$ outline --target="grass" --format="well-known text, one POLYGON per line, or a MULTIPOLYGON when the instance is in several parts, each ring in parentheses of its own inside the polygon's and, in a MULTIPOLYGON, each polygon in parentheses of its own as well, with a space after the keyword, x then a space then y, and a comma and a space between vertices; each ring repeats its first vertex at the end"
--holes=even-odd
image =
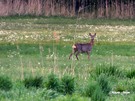
MULTIPOLYGON (((23 16, 14 16, 10 17, 0 17, 0 74, 5 75, 11 79, 13 83, 13 87, 9 92, 0 91, 0 100, 17 100, 22 101, 26 100, 41 101, 46 100, 44 99, 55 101, 67 101, 71 100, 80 101, 90 101, 91 97, 87 97, 80 93, 88 84, 89 79, 93 79, 97 78, 96 72, 106 73, 104 74, 109 78, 107 79, 112 90, 123 90, 127 90, 131 92, 131 94, 123 96, 121 95, 111 95, 104 98, 108 101, 114 101, 118 99, 119 101, 123 101, 123 99, 134 99, 134 76, 134 72, 131 72, 135 66, 134 61, 135 63, 135 46, 134 42, 135 38, 135 26, 134 20, 104 19, 86 19, 82 18, 78 19, 74 18, 58 17, 45 17, 23 16), (32 77, 47 77, 52 73, 56 74, 60 80, 65 74, 70 76, 74 78, 75 87, 74 90, 75 92, 71 95, 63 95, 56 91, 47 89, 46 88, 30 89, 25 88, 21 81, 22 79, 32 77), (73 61, 68 59, 69 55, 72 51, 71 46, 76 42, 87 42, 90 40, 88 34, 89 32, 93 33, 97 33, 94 46, 91 55, 90 60, 87 59, 87 54, 80 54, 78 62, 73 55, 73 61), (58 33, 54 36, 54 32, 58 33), (119 77, 119 73, 121 74, 119 77)), ((93 96, 92 100, 93 99, 99 96, 98 89, 93 96)))

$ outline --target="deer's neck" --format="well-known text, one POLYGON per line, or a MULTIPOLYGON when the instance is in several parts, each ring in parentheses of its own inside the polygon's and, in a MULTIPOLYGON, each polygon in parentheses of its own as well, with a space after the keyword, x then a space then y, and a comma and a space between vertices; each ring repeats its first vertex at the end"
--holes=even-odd
POLYGON ((94 39, 91 39, 90 43, 93 47, 94 43, 94 39))

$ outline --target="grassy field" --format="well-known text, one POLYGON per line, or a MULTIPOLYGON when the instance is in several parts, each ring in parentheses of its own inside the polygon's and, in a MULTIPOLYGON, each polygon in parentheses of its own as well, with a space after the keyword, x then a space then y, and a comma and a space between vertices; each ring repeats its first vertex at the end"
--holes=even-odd
POLYGON ((105 96, 105 101, 135 101, 135 68, 134 70, 135 64, 135 25, 134 20, 104 19, 90 19, 76 18, 54 17, 44 17, 22 16, 20 17, 14 16, 12 17, 0 17, 0 75, 9 77, 13 83, 12 89, 8 91, 0 90, 0 97, 1 101, 25 101, 23 100, 32 101, 41 101, 45 100, 52 101, 100 101, 98 100, 93 100, 93 97, 91 97, 86 94, 87 89, 89 83, 98 82, 98 79, 100 79, 100 75, 104 74, 108 76, 106 78, 111 89, 108 95, 105 96), (47 78, 52 72, 59 77, 57 78, 61 78, 65 75, 68 75, 74 77, 75 83, 75 90, 72 95, 68 94, 65 95, 54 90, 49 90, 45 87, 36 89, 37 88, 27 89, 23 84, 23 79, 30 77, 42 76, 45 83, 47 78), (72 51, 72 45, 77 42, 88 42, 90 39, 88 33, 97 33, 95 40, 95 44, 92 50, 90 60, 88 60, 86 54, 79 54, 79 61, 76 60, 75 56, 70 60, 68 59, 70 54, 72 51), (112 91, 121 92, 117 94, 113 94, 112 91), (130 94, 123 94, 123 92, 130 92, 130 94))

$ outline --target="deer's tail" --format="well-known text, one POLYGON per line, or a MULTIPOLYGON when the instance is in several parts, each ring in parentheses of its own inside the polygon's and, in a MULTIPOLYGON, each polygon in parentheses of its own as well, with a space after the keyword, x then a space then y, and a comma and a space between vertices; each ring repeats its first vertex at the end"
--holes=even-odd
POLYGON ((73 49, 76 48, 76 45, 73 44, 72 47, 73 49))

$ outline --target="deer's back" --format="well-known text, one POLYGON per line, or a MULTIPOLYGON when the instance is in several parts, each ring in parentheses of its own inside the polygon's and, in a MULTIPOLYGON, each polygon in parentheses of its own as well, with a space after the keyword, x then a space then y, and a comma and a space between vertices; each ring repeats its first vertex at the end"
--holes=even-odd
POLYGON ((89 43, 84 43, 86 44, 77 43, 79 44, 75 44, 77 50, 81 52, 86 52, 91 51, 92 47, 93 46, 89 43))

